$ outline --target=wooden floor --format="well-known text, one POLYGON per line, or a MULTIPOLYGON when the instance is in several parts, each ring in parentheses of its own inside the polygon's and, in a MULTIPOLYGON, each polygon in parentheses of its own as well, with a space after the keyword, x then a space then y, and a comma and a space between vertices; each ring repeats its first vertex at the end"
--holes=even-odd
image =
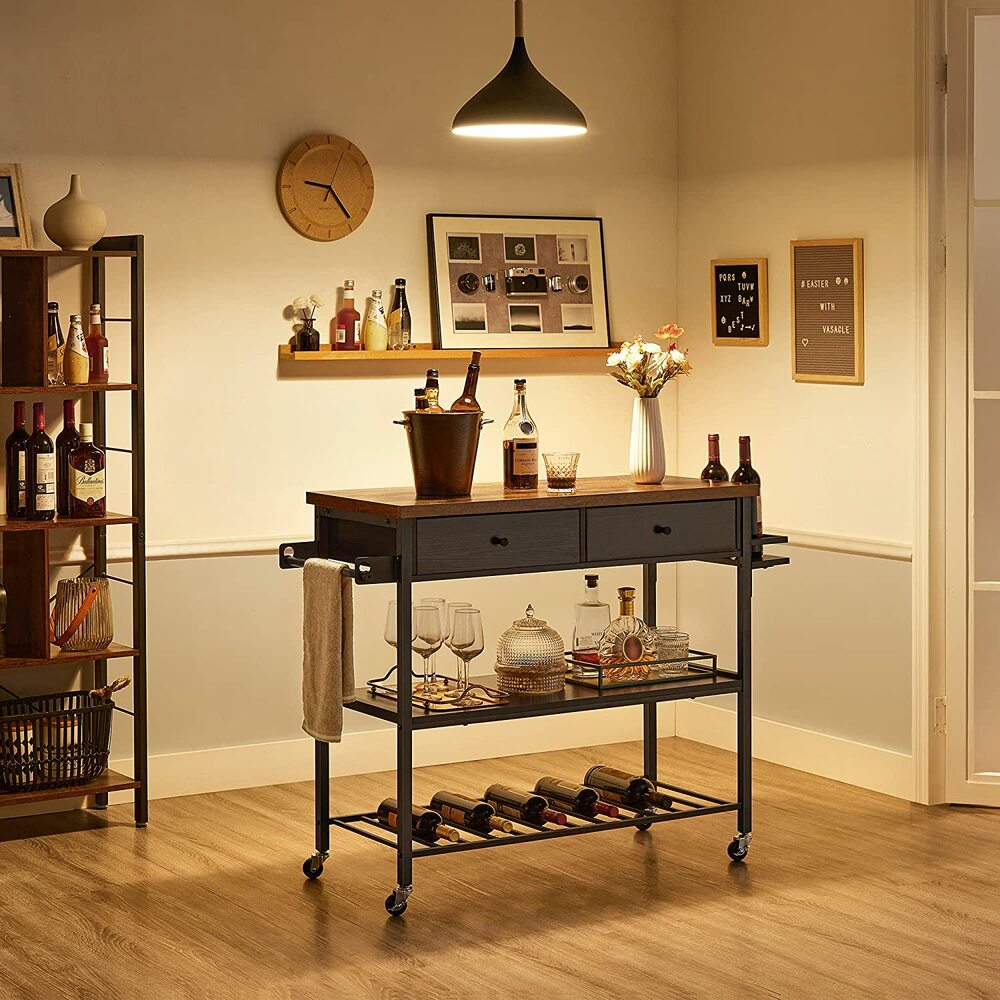
MULTIPOLYGON (((1000 989, 1000 812, 962 808, 924 808, 768 764, 757 765, 754 842, 746 865, 730 865, 724 850, 736 827, 732 814, 659 825, 646 833, 618 832, 417 861, 414 894, 404 918, 387 918, 382 901, 394 882, 394 857, 386 848, 334 830, 332 856, 318 882, 303 880, 299 865, 312 848, 311 786, 307 783, 152 802, 150 827, 134 829, 129 806, 0 824, 0 996, 1 1000, 226 998, 485 1000, 489 998, 824 998, 998 998, 1000 989)), ((415 782, 422 802, 439 786, 474 791, 497 779, 526 785, 542 772, 578 777, 594 761, 633 767, 642 754, 635 743, 422 769, 415 782)), ((661 769, 680 785, 732 795, 733 755, 682 740, 662 740, 661 769)), ((392 789, 390 773, 334 779, 335 811, 371 808, 392 789)))

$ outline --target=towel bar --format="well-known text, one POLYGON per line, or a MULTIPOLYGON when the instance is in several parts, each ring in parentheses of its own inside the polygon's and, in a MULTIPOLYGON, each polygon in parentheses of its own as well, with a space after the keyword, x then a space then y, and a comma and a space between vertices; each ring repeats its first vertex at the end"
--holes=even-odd
MULTIPOLYGON (((357 556, 353 566, 345 564, 345 572, 358 584, 371 584, 392 582, 397 579, 397 558, 393 556, 381 556, 375 557, 357 556)), ((309 558, 318 558, 316 541, 283 543, 278 550, 279 569, 301 569, 309 558)))

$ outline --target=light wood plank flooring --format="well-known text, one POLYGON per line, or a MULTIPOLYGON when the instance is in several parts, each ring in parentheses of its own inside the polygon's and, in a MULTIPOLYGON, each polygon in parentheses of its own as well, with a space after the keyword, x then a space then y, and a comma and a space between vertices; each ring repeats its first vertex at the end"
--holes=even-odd
MULTIPOLYGON (((762 762, 757 766, 755 836, 747 865, 730 865, 724 849, 736 827, 732 814, 659 825, 646 833, 619 832, 416 861, 414 897, 404 918, 387 918, 382 901, 394 882, 394 857, 387 849, 334 829, 332 856, 318 882, 303 880, 299 865, 312 848, 311 785, 305 783, 152 802, 149 828, 133 828, 130 807, 0 823, 0 996, 3 1000, 223 998, 469 1000, 484 998, 783 998, 1000 998, 1000 812, 962 808, 924 808, 762 762)), ((634 768, 642 753, 636 743, 425 768, 415 778, 420 802, 440 786, 476 792, 495 779, 524 785, 545 771, 578 778, 593 761, 634 768)), ((730 796, 734 787, 732 754, 677 739, 661 740, 661 770, 679 784, 730 796)), ((393 789, 391 773, 334 779, 335 812, 370 808, 393 789)))

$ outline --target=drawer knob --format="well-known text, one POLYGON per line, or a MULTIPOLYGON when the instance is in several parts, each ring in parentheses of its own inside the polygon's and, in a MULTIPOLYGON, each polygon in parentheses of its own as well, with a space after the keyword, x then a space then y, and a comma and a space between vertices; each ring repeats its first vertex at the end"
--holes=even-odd
POLYGON ((509 538, 502 536, 494 536, 490 539, 492 544, 501 546, 506 547, 509 543, 509 538))
POLYGON ((668 535, 672 533, 672 529, 670 526, 660 525, 656 525, 654 528, 654 532, 658 534, 668 535))

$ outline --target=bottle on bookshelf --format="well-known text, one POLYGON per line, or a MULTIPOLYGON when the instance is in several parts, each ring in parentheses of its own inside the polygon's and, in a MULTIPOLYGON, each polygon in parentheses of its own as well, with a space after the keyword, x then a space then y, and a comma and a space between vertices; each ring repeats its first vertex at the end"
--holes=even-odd
MULTIPOLYGON (((574 660, 582 660, 596 665, 600 663, 600 644, 602 636, 611 622, 610 606, 600 600, 598 574, 586 574, 583 600, 575 605, 574 613, 573 656, 574 660)), ((575 664, 574 669, 574 676, 596 676, 597 671, 575 664)))
POLYGON ((426 395, 426 391, 423 387, 414 388, 415 406, 415 410, 427 412, 430 408, 428 399, 426 395))
POLYGON ((703 481, 716 482, 729 482, 728 472, 721 463, 720 456, 719 434, 708 434, 708 461, 701 473, 700 477, 703 481))
POLYGON ((77 447, 69 456, 69 512, 72 517, 104 517, 106 510, 106 456, 103 450, 94 445, 92 424, 80 423, 80 441, 77 447))
POLYGON ((483 799, 495 808, 497 813, 508 818, 538 825, 549 823, 565 826, 568 822, 565 814, 550 808, 548 800, 542 795, 518 790, 497 782, 486 789, 483 799))
POLYGON ((411 317, 406 294, 406 282, 404 278, 396 278, 388 320, 388 347, 392 350, 405 350, 410 347, 412 334, 411 317))
POLYGON ((47 380, 49 385, 61 385, 65 382, 63 370, 63 357, 65 345, 65 340, 60 323, 58 302, 48 302, 48 333, 47 380))
POLYGON ((594 788, 551 776, 543 776, 536 781, 535 792, 548 798, 551 804, 578 814, 588 816, 602 815, 614 819, 620 814, 617 805, 601 802, 598 791, 594 788))
POLYGON ((30 520, 52 520, 56 515, 56 459, 54 442, 45 432, 46 422, 45 403, 38 402, 33 405, 33 422, 34 430, 27 443, 26 454, 26 517, 30 520))
POLYGON ((388 340, 389 334, 382 299, 382 290, 373 288, 370 301, 366 314, 363 330, 363 350, 385 352, 388 348, 388 340))
MULTIPOLYGON (((740 462, 731 479, 733 483, 756 485, 760 488, 761 478, 751 463, 751 440, 749 436, 739 436, 739 446, 740 462)), ((753 535, 758 538, 763 534, 761 497, 757 496, 755 500, 755 524, 753 530, 753 535)), ((754 552, 759 551, 760 547, 755 545, 754 552)))
POLYGON ((63 404, 63 428, 56 440, 56 473, 57 513, 61 516, 67 516, 70 512, 69 487, 69 455, 79 446, 81 438, 76 424, 75 403, 73 399, 64 399, 63 404))
POLYGON ((635 810, 653 807, 669 809, 674 801, 670 796, 658 790, 653 782, 647 778, 599 764, 590 768, 584 779, 584 784, 596 789, 602 799, 635 810))
POLYGON ((426 379, 425 391, 428 404, 428 409, 432 412, 439 413, 443 411, 440 405, 439 396, 440 392, 439 371, 432 368, 427 370, 426 379))
POLYGON ((476 392, 480 371, 481 351, 474 351, 469 365, 465 384, 462 394, 451 404, 450 411, 482 411, 476 398, 476 392))
POLYGON ((70 325, 64 351, 64 377, 66 385, 85 385, 89 383, 90 367, 90 360, 83 331, 81 315, 70 315, 70 325))
POLYGON ((510 834, 514 829, 510 821, 497 816, 495 808, 487 802, 470 798, 459 794, 442 790, 434 794, 430 802, 431 808, 437 810, 447 822, 485 833, 495 830, 510 834))
POLYGON ((538 485, 539 436, 537 427, 527 408, 526 397, 526 379, 514 379, 515 397, 513 407, 503 432, 504 488, 508 490, 535 490, 538 485))
POLYGON ((360 334, 360 325, 361 317, 355 306, 355 284, 353 279, 345 279, 344 284, 344 290, 342 307, 337 313, 334 326, 335 335, 331 345, 334 350, 357 350, 361 349, 360 334))
POLYGON ((88 333, 85 341, 89 362, 89 373, 88 380, 90 384, 106 384, 109 380, 109 352, 108 341, 104 334, 100 304, 92 304, 90 309, 88 333))
MULTIPOLYGON (((411 810, 413 835, 425 840, 434 841, 441 839, 456 842, 461 839, 458 831, 444 824, 442 815, 435 810, 412 805, 411 810)), ((394 798, 386 798, 379 805, 377 811, 379 819, 393 830, 398 829, 398 801, 394 798)))
POLYGON ((24 401, 16 400, 13 409, 13 428, 5 443, 6 479, 6 517, 11 518, 24 518, 27 512, 26 494, 27 464, 27 448, 29 436, 25 428, 26 422, 26 405, 24 401))
POLYGON ((649 671, 647 663, 655 659, 656 634, 635 613, 635 587, 622 587, 618 589, 620 615, 611 622, 602 635, 599 649, 601 665, 613 665, 613 669, 603 670, 605 678, 619 680, 646 677, 649 671))

